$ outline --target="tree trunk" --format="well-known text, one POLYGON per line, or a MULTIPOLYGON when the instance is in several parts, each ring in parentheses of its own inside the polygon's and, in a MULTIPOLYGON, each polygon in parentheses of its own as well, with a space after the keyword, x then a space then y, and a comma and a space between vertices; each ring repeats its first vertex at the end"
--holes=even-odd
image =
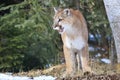
POLYGON ((71 7, 72 7, 79 10, 80 8, 80 0, 70 0, 71 7))
POLYGON ((106 10, 108 18, 110 23, 110 27, 111 27, 115 42, 115 44, 117 55, 117 62, 120 63, 120 0, 103 0, 104 2, 104 3, 106 10))
POLYGON ((80 0, 75 0, 77 10, 78 9, 79 11, 80 7, 80 0))
POLYGON ((114 40, 112 36, 110 41, 109 39, 109 57, 111 61, 111 65, 114 65, 116 61, 116 52, 115 51, 114 40))

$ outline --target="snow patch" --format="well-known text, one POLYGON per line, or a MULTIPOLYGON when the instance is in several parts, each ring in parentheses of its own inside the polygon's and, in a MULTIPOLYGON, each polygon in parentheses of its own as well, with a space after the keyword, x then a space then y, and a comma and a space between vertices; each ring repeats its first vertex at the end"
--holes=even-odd
POLYGON ((6 74, 0 73, 0 80, 55 80, 57 78, 50 76, 45 76, 45 75, 37 77, 29 78, 31 77, 21 76, 14 76, 6 74))
POLYGON ((94 56, 97 57, 101 57, 101 55, 102 54, 98 53, 94 56))
POLYGON ((95 48, 91 46, 88 47, 89 51, 95 51, 95 48))
POLYGON ((110 64, 112 62, 110 60, 106 58, 102 58, 101 61, 107 64, 110 64))

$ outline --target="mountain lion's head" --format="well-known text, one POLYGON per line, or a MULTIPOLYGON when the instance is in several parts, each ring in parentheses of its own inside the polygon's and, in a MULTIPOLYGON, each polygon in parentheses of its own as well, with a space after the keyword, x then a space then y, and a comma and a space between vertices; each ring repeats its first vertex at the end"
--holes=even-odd
POLYGON ((54 17, 54 21, 53 26, 52 26, 54 30, 56 30, 61 34, 65 32, 66 31, 68 31, 72 28, 70 28, 73 23, 73 18, 71 17, 73 17, 72 13, 72 9, 56 9, 54 8, 55 13, 54 17))

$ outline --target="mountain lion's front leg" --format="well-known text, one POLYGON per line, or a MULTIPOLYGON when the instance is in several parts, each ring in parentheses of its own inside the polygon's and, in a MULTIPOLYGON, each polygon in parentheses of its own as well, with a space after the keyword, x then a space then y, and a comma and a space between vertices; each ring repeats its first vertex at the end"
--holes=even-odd
POLYGON ((66 71, 67 75, 72 76, 75 74, 76 70, 76 61, 75 54, 72 50, 67 48, 67 47, 64 46, 64 53, 66 64, 66 71))
POLYGON ((83 72, 91 72, 91 69, 89 65, 89 58, 88 45, 86 45, 80 52, 80 56, 82 68, 83 72))

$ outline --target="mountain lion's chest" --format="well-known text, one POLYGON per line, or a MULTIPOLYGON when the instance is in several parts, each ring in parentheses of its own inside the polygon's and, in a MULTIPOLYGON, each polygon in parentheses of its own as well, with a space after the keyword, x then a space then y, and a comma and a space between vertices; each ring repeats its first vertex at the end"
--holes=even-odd
POLYGON ((74 39, 69 39, 71 38, 66 37, 65 42, 66 43, 64 43, 67 48, 71 49, 75 49, 80 50, 85 46, 85 42, 84 41, 81 37, 78 37, 74 39))

